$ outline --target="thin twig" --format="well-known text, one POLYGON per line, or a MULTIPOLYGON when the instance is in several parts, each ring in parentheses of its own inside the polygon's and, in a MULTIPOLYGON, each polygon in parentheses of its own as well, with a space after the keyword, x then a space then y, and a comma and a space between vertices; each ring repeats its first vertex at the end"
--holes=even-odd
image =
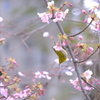
POLYGON ((91 24, 93 21, 92 19, 91 22, 81 31, 73 35, 71 34, 72 35, 68 35, 68 37, 74 37, 80 34, 86 30, 91 24))
MULTIPOLYGON (((30 38, 31 35, 34 35, 32 34, 40 30, 41 30, 50 24, 45 24, 43 25, 38 28, 27 33, 24 35, 26 36, 23 40, 25 41, 29 38, 30 38)), ((21 42, 15 47, 14 47, 12 51, 19 47, 19 46, 23 44, 22 40, 21 42)), ((17 36, 17 35, 16 34, 16 36, 17 36)))
POLYGON ((0 67, 6 67, 10 65, 11 64, 8 64, 4 65, 0 65, 0 67))
POLYGON ((9 84, 1 86, 0 87, 1 88, 5 88, 14 84, 16 83, 14 82, 9 84))
POLYGON ((24 40, 23 38, 21 39, 23 43, 28 50, 28 51, 32 51, 31 50, 27 44, 24 40))
POLYGON ((81 63, 86 61, 87 60, 97 52, 98 48, 93 52, 93 53, 83 60, 79 61, 76 61, 76 63, 81 63))
POLYGON ((45 4, 47 5, 48 0, 44 0, 45 4))
POLYGON ((100 92, 100 90, 91 84, 86 81, 83 77, 80 78, 90 87, 92 87, 99 92, 100 92))

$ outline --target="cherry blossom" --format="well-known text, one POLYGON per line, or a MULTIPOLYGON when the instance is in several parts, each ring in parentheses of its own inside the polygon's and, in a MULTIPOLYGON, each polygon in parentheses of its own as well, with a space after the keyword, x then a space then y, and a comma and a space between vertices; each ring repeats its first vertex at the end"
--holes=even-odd
POLYGON ((16 65, 17 67, 18 65, 15 59, 11 58, 6 59, 12 64, 16 65))
POLYGON ((81 40, 84 38, 80 35, 79 38, 81 40))
POLYGON ((1 18, 0 16, 0 22, 4 21, 3 20, 2 16, 1 18))
POLYGON ((23 98, 24 96, 24 98, 31 94, 31 92, 30 88, 28 88, 24 90, 19 92, 20 93, 17 93, 13 94, 13 97, 17 99, 19 98, 23 98))
POLYGON ((63 11, 59 11, 55 13, 55 19, 54 17, 53 22, 62 21, 63 21, 63 20, 68 12, 70 10, 66 9, 63 13, 63 11))
MULTIPOLYGON (((93 21, 91 26, 90 24, 90 26, 91 30, 98 31, 100 31, 100 26, 99 19, 98 21, 93 21)), ((90 22, 91 18, 88 18, 88 22, 90 22)))
POLYGON ((79 83, 79 81, 77 77, 76 80, 72 80, 72 79, 69 80, 72 85, 73 83, 75 89, 79 83))
POLYGON ((26 75, 22 73, 23 72, 18 72, 18 75, 24 77, 26 75))
POLYGON ((1 85, 0 90, 0 94, 4 96, 5 97, 9 96, 8 95, 8 89, 3 87, 4 86, 3 83, 0 83, 0 87, 1 85))
POLYGON ((48 9, 52 9, 54 6, 54 1, 49 2, 47 4, 48 6, 47 7, 48 9))
POLYGON ((83 12, 81 13, 86 14, 86 11, 84 10, 81 11, 83 12))
POLYGON ((85 90, 89 90, 93 89, 93 87, 85 86, 84 88, 85 90))
POLYGON ((49 17, 47 13, 45 12, 41 13, 37 13, 40 18, 41 18, 42 22, 50 24, 49 23, 49 17))
POLYGON ((92 47, 88 47, 88 50, 93 51, 93 48, 92 47))
POLYGON ((36 79, 37 78, 47 78, 49 80, 52 78, 50 77, 48 72, 47 71, 43 71, 43 72, 38 71, 34 73, 36 79))
POLYGON ((71 43, 68 39, 64 40, 63 39, 62 46, 66 46, 71 43))
POLYGON ((89 68, 88 70, 86 70, 83 74, 83 75, 88 81, 90 79, 93 73, 89 68))
POLYGON ((74 67, 73 69, 72 66, 68 66, 65 71, 65 74, 69 76, 72 76, 74 71, 75 71, 74 67))
POLYGON ((58 8, 54 6, 54 1, 49 2, 47 4, 48 12, 38 13, 36 14, 41 18, 42 22, 50 24, 49 23, 49 19, 53 19, 53 22, 62 21, 64 20, 62 19, 65 19, 67 12, 68 14, 69 9, 64 10, 66 11, 61 10, 58 8))
POLYGON ((49 37, 50 33, 49 35, 49 32, 44 32, 43 35, 43 37, 49 37))
MULTIPOLYGON (((81 87, 80 87, 78 78, 77 78, 74 80, 71 79, 69 80, 72 85, 74 85, 74 88, 80 91, 81 91, 81 87)), ((89 87, 82 79, 82 84, 85 90, 89 90, 93 89, 93 87, 89 87)))
POLYGON ((99 4, 99 3, 95 1, 97 0, 84 0, 83 3, 84 3, 84 7, 86 7, 88 9, 92 9, 97 6, 98 8, 99 4))
POLYGON ((71 71, 67 70, 65 72, 66 75, 70 76, 74 75, 73 74, 71 71))
POLYGON ((86 65, 92 65, 93 63, 93 61, 89 60, 90 61, 86 61, 86 65))

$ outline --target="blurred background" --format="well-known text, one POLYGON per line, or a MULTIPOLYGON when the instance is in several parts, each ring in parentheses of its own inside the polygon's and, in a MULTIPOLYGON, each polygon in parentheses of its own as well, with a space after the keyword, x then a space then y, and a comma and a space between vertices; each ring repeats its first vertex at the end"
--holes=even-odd
MULTIPOLYGON (((52 39, 43 37, 43 32, 48 32, 56 38, 58 38, 58 33, 60 33, 55 23, 52 22, 49 24, 42 23, 40 19, 37 15, 37 12, 40 13, 47 11, 46 5, 45 4, 43 0, 0 0, 0 15, 3 19, 3 20, 0 24, 0 38, 5 38, 6 42, 6 44, 2 46, 0 46, 0 65, 4 65, 5 63, 5 58, 10 57, 15 58, 19 66, 14 72, 15 75, 18 71, 20 71, 24 73, 31 73, 39 70, 40 71, 44 71, 42 70, 48 71, 51 73, 57 73, 57 77, 56 75, 50 80, 44 79, 38 80, 36 81, 41 81, 44 83, 48 83, 47 87, 46 88, 46 93, 44 96, 40 97, 40 100, 53 100, 52 97, 55 100, 80 100, 84 99, 83 94, 80 92, 74 89, 73 85, 68 81, 71 79, 75 79, 76 77, 76 73, 74 72, 72 76, 67 75, 65 70, 66 69, 62 70, 60 65, 59 67, 54 61, 57 57, 57 56, 52 49, 54 45, 54 41, 52 39), (58 77, 59 73, 62 74, 60 78, 58 77)), ((95 3, 90 1, 92 0, 88 0, 88 4, 85 0, 67 0, 67 1, 68 2, 72 4, 73 6, 68 8, 67 6, 65 7, 69 9, 69 13, 68 13, 64 22, 60 22, 63 27, 65 32, 68 34, 74 34, 82 30, 87 24, 82 22, 89 16, 85 16, 87 15, 81 13, 81 10, 87 10, 92 9, 88 7, 90 3, 94 4, 95 3)), ((89 28, 80 35, 83 36, 83 40, 81 40, 81 42, 85 42, 87 43, 95 49, 96 49, 95 43, 99 42, 98 41, 98 33, 89 28)), ((92 57, 89 61, 92 61, 92 63, 85 63, 79 66, 80 73, 87 69, 95 70, 96 68, 99 69, 99 63, 98 58, 99 60, 98 52, 97 55, 92 57), (94 68, 95 65, 95 69, 94 68)), ((55 0, 55 5, 58 7, 65 2, 66 2, 66 0, 55 0)), ((67 62, 66 62, 61 66, 66 66, 70 67, 69 66, 73 67, 73 65, 71 61, 67 62)), ((73 45, 79 41, 79 37, 77 36, 73 42, 71 39, 73 45)), ((99 3, 99 0, 93 0, 98 3, 99 3)), ((98 71, 96 77, 99 77, 98 71)), ((27 80, 29 79, 25 79, 23 80, 27 80)))

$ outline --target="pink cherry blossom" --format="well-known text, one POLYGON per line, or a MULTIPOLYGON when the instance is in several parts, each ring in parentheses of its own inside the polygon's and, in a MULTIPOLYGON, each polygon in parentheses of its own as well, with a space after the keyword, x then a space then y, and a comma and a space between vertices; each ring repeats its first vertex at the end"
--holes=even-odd
POLYGON ((93 73, 89 68, 88 70, 86 70, 83 74, 83 75, 88 81, 90 79, 93 73))
POLYGON ((74 86, 75 89, 76 87, 79 83, 78 78, 76 78, 76 80, 69 79, 71 80, 69 80, 71 84, 72 83, 74 86))
POLYGON ((5 97, 9 96, 8 95, 8 89, 7 89, 2 86, 4 86, 1 82, 0 85, 1 86, 0 89, 0 94, 4 96, 5 97))
POLYGON ((31 88, 26 88, 28 89, 23 90, 18 93, 13 94, 12 97, 16 99, 21 99, 26 97, 31 94, 30 89, 31 88))
POLYGON ((84 10, 81 11, 83 12, 81 13, 86 14, 86 11, 84 10))
POLYGON ((75 38, 74 37, 70 37, 70 39, 74 40, 75 38))
POLYGON ((79 38, 81 40, 84 38, 80 35, 79 38))
POLYGON ((49 23, 49 18, 47 13, 45 12, 43 13, 37 13, 37 15, 41 18, 42 22, 50 24, 49 23))
POLYGON ((86 20, 85 18, 84 23, 87 23, 87 19, 86 20))
POLYGON ((65 18, 67 13, 69 12, 69 9, 66 9, 63 13, 63 18, 65 18))
POLYGON ((52 0, 52 1, 47 3, 48 7, 47 5, 47 8, 50 9, 54 7, 54 1, 52 0))
POLYGON ((53 22, 62 21, 63 21, 63 20, 68 12, 70 10, 66 9, 63 13, 63 11, 59 11, 55 13, 55 19, 54 17, 53 22))
POLYGON ((63 40, 62 45, 62 46, 66 46, 71 43, 68 39, 67 40, 63 40))
POLYGON ((92 47, 88 47, 88 50, 93 51, 93 48, 92 47))
MULTIPOLYGON (((70 83, 74 85, 74 89, 75 88, 80 91, 81 91, 81 88, 79 84, 78 78, 75 79, 77 80, 72 80, 71 78, 70 83)), ((82 84, 85 90, 90 90, 94 88, 88 86, 87 85, 82 79, 82 84)), ((91 84, 91 83, 90 82, 90 84, 91 84)))
MULTIPOLYGON (((97 21, 93 21, 91 25, 88 27, 92 28, 90 29, 96 31, 100 31, 100 23, 98 19, 97 21)), ((88 18, 87 22, 90 23, 91 19, 92 18, 88 18)), ((97 18, 99 18, 98 16, 97 18)), ((99 15, 100 17, 100 14, 99 15)))
POLYGON ((81 91, 81 87, 79 86, 76 87, 77 90, 81 91))
POLYGON ((84 88, 85 90, 89 90, 93 89, 93 87, 85 86, 84 88))

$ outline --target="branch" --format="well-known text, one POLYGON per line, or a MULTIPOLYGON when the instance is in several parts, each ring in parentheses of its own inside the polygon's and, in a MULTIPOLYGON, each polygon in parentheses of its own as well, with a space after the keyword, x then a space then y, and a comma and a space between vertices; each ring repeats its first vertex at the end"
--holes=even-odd
POLYGON ((72 58, 72 59, 75 69, 79 82, 81 89, 84 95, 87 99, 87 100, 91 100, 87 93, 86 92, 82 84, 81 77, 77 67, 77 63, 76 63, 73 53, 72 52, 72 48, 71 50, 70 45, 67 46, 67 47, 70 54, 72 58))
MULTIPOLYGON (((82 91, 84 95, 87 99, 88 100, 92 100, 90 98, 84 89, 82 83, 80 74, 78 70, 76 61, 74 55, 70 46, 69 44, 67 47, 70 54, 72 58, 73 63, 75 68, 76 73, 79 80, 79 83, 82 91)), ((57 24, 59 31, 62 33, 60 34, 64 34, 64 31, 62 27, 59 22, 56 22, 56 26, 57 24)))
MULTIPOLYGON (((30 38, 31 35, 33 35, 33 33, 37 32, 37 31, 41 30, 50 24, 45 24, 23 35, 23 36, 20 37, 20 38, 22 37, 24 38, 23 40, 26 41, 27 39, 30 38), (25 37, 25 38, 24 38, 25 37)), ((14 47, 12 51, 19 47, 19 46, 23 44, 23 41, 21 41, 18 45, 14 47)), ((19 34, 15 36, 19 36, 19 34)))
POLYGON ((15 84, 15 82, 2 86, 0 86, 0 88, 5 88, 11 85, 15 84))
POLYGON ((85 31, 91 24, 93 21, 92 19, 91 22, 81 31, 73 35, 68 35, 68 37, 73 37, 78 35, 85 31))
POLYGON ((79 61, 76 61, 76 63, 80 63, 84 62, 89 59, 89 58, 97 52, 98 48, 93 52, 93 53, 83 60, 79 61))
POLYGON ((45 4, 47 5, 48 0, 44 0, 45 4))
POLYGON ((56 22, 56 24, 58 28, 62 35, 65 34, 65 33, 62 27, 59 22, 56 22))
POLYGON ((23 38, 21 39, 23 43, 28 50, 28 51, 32 51, 31 50, 24 40, 23 38))
POLYGON ((83 77, 80 78, 90 87, 92 87, 99 92, 100 92, 100 90, 91 84, 86 81, 83 77))
MULTIPOLYGON (((87 99, 88 100, 92 100, 90 98, 84 89, 82 84, 81 77, 78 70, 76 60, 75 62, 75 58, 74 55, 70 46, 70 45, 69 43, 67 47, 68 49, 68 50, 72 58, 73 63, 75 67, 75 70, 77 74, 78 80, 79 78, 79 83, 82 91, 84 95, 87 99)), ((56 22, 56 24, 58 28, 62 35, 65 33, 62 27, 59 22, 56 22)), ((46 3, 47 4, 46 0, 44 0, 46 3)), ((91 21, 91 23, 92 23, 92 22, 91 21)), ((84 28, 84 30, 85 30, 85 29, 84 28)), ((80 34, 80 33, 79 32, 79 34, 80 34)))
POLYGON ((6 67, 10 65, 11 64, 8 64, 4 65, 0 65, 0 67, 6 67))

